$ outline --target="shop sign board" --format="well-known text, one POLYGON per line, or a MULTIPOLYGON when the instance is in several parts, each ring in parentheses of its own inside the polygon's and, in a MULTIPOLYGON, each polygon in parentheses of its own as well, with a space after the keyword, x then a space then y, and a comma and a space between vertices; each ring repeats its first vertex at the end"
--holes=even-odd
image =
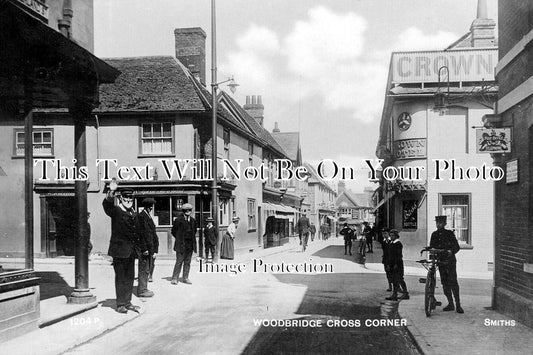
POLYGON ((396 140, 394 143, 394 155, 395 159, 419 159, 426 158, 427 147, 426 142, 426 138, 416 138, 414 139, 408 139, 396 140))
POLYGON ((510 161, 506 162, 506 184, 518 182, 518 159, 515 159, 510 161))
POLYGON ((441 82, 447 82, 449 77, 449 82, 482 81, 495 81, 494 70, 498 60, 498 48, 492 49, 457 50, 445 51, 427 51, 405 52, 396 52, 392 54, 392 83, 421 83, 428 82, 435 83, 439 81, 439 69, 443 67, 447 67, 449 74, 445 69, 441 71, 441 82))

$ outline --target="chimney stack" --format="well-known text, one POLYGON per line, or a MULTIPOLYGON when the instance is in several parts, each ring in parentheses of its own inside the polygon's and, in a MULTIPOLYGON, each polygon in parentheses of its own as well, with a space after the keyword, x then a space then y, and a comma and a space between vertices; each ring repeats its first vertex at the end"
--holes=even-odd
POLYGON ((487 18, 487 5, 486 0, 478 0, 477 13, 477 18, 473 22, 470 29, 471 35, 471 43, 472 47, 496 47, 495 31, 494 30, 497 23, 493 20, 487 18))
POLYGON ((275 122, 275 127, 272 132, 275 133, 280 133, 280 130, 278 126, 278 122, 275 122))
POLYGON ((175 45, 176 57, 202 84, 206 85, 205 54, 206 33, 200 27, 195 27, 193 28, 182 28, 174 30, 175 38, 175 45))
POLYGON ((246 112, 252 117, 263 127, 264 115, 264 108, 260 94, 259 96, 254 95, 252 96, 246 96, 246 103, 243 107, 246 112))

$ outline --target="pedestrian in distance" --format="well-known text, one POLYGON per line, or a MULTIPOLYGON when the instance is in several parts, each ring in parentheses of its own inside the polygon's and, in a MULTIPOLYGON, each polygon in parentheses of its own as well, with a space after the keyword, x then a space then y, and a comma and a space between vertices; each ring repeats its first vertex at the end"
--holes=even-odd
POLYGON ((437 249, 445 249, 447 252, 439 256, 439 260, 442 264, 439 264, 439 272, 444 293, 448 301, 448 305, 442 309, 444 311, 452 311, 455 309, 457 313, 465 313, 461 306, 459 292, 459 287, 457 279, 456 262, 455 254, 460 250, 460 247, 453 231, 445 229, 447 222, 447 216, 436 216, 435 218, 437 230, 432 233, 430 241, 430 247, 437 249), (454 305, 453 298, 455 298, 455 308, 454 305))
POLYGON ((302 252, 305 252, 308 243, 310 228, 310 222, 306 215, 307 214, 303 214, 301 218, 299 219, 297 223, 297 227, 302 247, 302 252))
POLYGON ((192 216, 192 205, 186 202, 182 207, 184 214, 179 216, 174 220, 171 232, 175 239, 174 248, 173 248, 176 253, 176 261, 172 276, 171 284, 178 285, 179 277, 183 266, 182 282, 186 284, 193 284, 189 279, 190 266, 193 252, 197 253, 196 234, 196 222, 192 216))
POLYGON ((214 219, 209 216, 206 220, 207 225, 204 229, 204 237, 205 259, 207 263, 209 258, 209 253, 211 253, 211 261, 213 261, 215 256, 215 251, 218 239, 218 233, 216 229, 213 224, 214 219))
POLYGON ((365 228, 368 230, 365 233, 366 243, 367 249, 367 253, 373 253, 373 242, 375 231, 374 227, 372 227, 366 222, 365 228))
POLYGON ((361 231, 361 235, 359 239, 359 254, 361 255, 365 255, 366 253, 366 247, 367 235, 369 232, 368 222, 363 222, 362 230, 361 231))
POLYGON ((312 223, 311 222, 310 231, 311 241, 313 242, 315 238, 316 232, 316 226, 312 223))
POLYGON ((238 225, 240 218, 238 217, 234 217, 231 224, 228 227, 222 239, 221 246, 220 257, 223 259, 234 260, 234 243, 235 235, 238 225))
POLYGON ((108 253, 113 259, 112 263, 115 274, 116 310, 120 313, 126 313, 130 310, 138 313, 141 307, 131 304, 135 272, 135 259, 142 253, 147 250, 141 250, 139 241, 137 221, 137 215, 133 208, 133 190, 129 189, 122 189, 119 194, 116 192, 117 188, 117 183, 113 180, 109 185, 109 191, 103 201, 103 208, 105 212, 111 219, 111 235, 108 253), (114 202, 116 196, 118 201, 114 202))
POLYGON ((382 261, 386 275, 387 281, 388 281, 388 285, 387 292, 391 292, 392 290, 392 276, 390 267, 390 263, 389 248, 391 241, 388 230, 384 229, 382 232, 382 241, 381 243, 383 255, 382 256, 382 261))
POLYGON ((152 218, 151 213, 156 202, 153 198, 144 198, 141 203, 143 209, 137 216, 138 231, 141 248, 144 252, 140 256, 138 262, 138 284, 137 293, 138 297, 151 297, 155 294, 147 288, 147 286, 153 274, 155 259, 158 252, 159 243, 156 231, 156 228, 152 218))
POLYGON ((403 253, 402 255, 403 246, 399 239, 401 237, 396 229, 390 230, 391 242, 388 247, 389 253, 388 255, 389 259, 388 263, 390 269, 393 287, 393 294, 389 297, 386 298, 386 300, 392 300, 396 301, 399 299, 409 299, 409 294, 407 290, 406 284, 404 280, 404 274, 403 253), (401 290, 402 296, 398 298, 398 294, 401 290))
POLYGON ((349 252, 349 255, 353 255, 351 250, 352 246, 353 231, 352 229, 348 227, 348 223, 344 223, 343 228, 338 233, 344 237, 344 244, 345 250, 344 255, 347 255, 347 252, 349 252))

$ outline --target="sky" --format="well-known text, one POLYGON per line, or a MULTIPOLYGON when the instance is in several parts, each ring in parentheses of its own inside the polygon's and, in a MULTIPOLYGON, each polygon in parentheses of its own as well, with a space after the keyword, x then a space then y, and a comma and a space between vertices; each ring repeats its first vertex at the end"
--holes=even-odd
MULTIPOLYGON (((477 10, 477 0, 216 0, 217 75, 220 82, 232 76, 239 85, 234 97, 243 106, 247 95, 261 95, 264 108, 264 127, 271 131, 277 121, 281 132, 300 131, 303 160, 316 164, 323 159, 332 159, 339 165, 354 168, 357 172, 355 181, 348 181, 347 186, 356 192, 369 185, 363 159, 374 159, 391 55, 392 51, 443 49, 468 32, 477 10)), ((94 0, 95 34, 95 55, 104 58, 161 55, 174 55, 174 28, 201 27, 207 33, 206 48, 206 73, 210 84, 211 56, 211 0, 94 0)), ((487 0, 488 17, 497 20, 497 0, 487 0)), ((230 91, 221 84, 223 90, 230 91)))

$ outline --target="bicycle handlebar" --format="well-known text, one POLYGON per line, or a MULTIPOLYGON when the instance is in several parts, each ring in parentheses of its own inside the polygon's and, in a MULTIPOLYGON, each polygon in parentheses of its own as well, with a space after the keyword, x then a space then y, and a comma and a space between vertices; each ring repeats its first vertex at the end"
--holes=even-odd
POLYGON ((424 247, 420 252, 420 256, 421 254, 422 256, 423 252, 436 253, 436 254, 441 253, 449 253, 450 251, 446 249, 440 249, 428 247, 424 247))

